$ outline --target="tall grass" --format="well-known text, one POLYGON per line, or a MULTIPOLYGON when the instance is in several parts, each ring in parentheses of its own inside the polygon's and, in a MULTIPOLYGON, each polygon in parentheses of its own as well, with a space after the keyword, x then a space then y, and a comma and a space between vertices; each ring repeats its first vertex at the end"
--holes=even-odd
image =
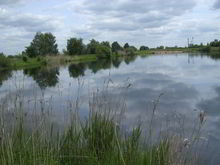
MULTIPOLYGON (((142 137, 143 125, 139 124, 128 133, 123 132, 120 122, 121 118, 118 118, 123 108, 116 112, 111 107, 112 102, 108 95, 102 92, 98 92, 93 94, 89 102, 89 112, 87 120, 79 118, 77 102, 74 110, 69 115, 70 121, 67 127, 63 130, 56 128, 55 123, 50 120, 50 113, 43 110, 34 116, 24 111, 22 99, 17 101, 15 108, 11 113, 3 103, 0 107, 1 114, 0 117, 0 164, 3 165, 64 165, 135 165, 175 165, 196 164, 196 159, 191 159, 190 153, 194 152, 192 148, 192 144, 189 145, 188 141, 182 138, 175 133, 173 134, 167 133, 167 136, 161 137, 159 141, 149 144, 149 140, 145 140, 153 137, 142 137)), ((200 116, 200 124, 198 129, 193 136, 192 142, 194 145, 199 138, 201 129, 204 123, 200 116)), ((153 110, 151 124, 155 114, 156 106, 160 101, 157 100, 153 110)), ((152 136, 152 130, 150 132, 147 136, 152 136)), ((149 129, 154 129, 150 125, 149 129)), ((122 106, 116 106, 119 108, 122 106)))

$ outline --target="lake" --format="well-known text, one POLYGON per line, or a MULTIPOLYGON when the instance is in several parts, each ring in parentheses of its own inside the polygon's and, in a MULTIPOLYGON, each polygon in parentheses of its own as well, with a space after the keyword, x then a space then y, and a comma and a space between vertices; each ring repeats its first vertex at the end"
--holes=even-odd
POLYGON ((143 129, 147 129, 147 125, 144 121, 149 121, 154 106, 153 101, 158 99, 158 103, 156 109, 156 118, 153 125, 155 128, 155 134, 162 129, 175 129, 174 126, 184 127, 182 130, 185 137, 189 136, 198 118, 199 112, 204 111, 207 115, 205 124, 203 128, 203 136, 204 143, 208 143, 207 148, 203 148, 204 162, 216 164, 220 164, 220 128, 220 64, 220 60, 214 59, 204 55, 179 54, 175 55, 155 55, 143 57, 136 56, 124 59, 102 60, 95 62, 72 64, 66 66, 41 68, 13 71, 5 71, 0 73, 0 95, 1 103, 10 107, 19 96, 28 103, 24 105, 27 111, 35 109, 40 110, 42 106, 53 111, 52 119, 57 122, 57 126, 61 126, 68 117, 68 112, 73 105, 71 103, 79 100, 78 104, 80 116, 85 117, 88 115, 88 103, 91 95, 95 92, 104 91, 108 91, 108 97, 112 97, 112 108, 116 109, 120 107, 126 109, 122 116, 123 124, 124 128, 129 130, 130 126, 136 125, 139 122, 143 123, 143 129), (125 104, 117 104, 119 100, 123 101, 125 104), (167 127, 166 123, 170 123, 167 127))

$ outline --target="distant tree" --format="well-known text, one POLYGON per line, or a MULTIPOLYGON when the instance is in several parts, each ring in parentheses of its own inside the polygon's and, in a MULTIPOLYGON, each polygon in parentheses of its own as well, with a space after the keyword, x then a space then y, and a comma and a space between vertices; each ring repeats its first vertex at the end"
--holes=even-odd
POLYGON ((128 43, 127 42, 124 46, 124 50, 125 49, 130 47, 128 43))
POLYGON ((149 47, 145 46, 141 46, 139 50, 141 51, 148 50, 149 50, 149 47))
MULTIPOLYGON (((5 53, 0 53, 0 68, 5 68, 10 67, 11 63, 10 59, 3 54, 5 53)), ((1 76, 0 75, 0 77, 1 77, 1 76)))
POLYGON ((87 53, 90 54, 96 54, 96 50, 99 44, 99 42, 93 39, 89 41, 91 42, 88 44, 87 45, 87 53))
POLYGON ((105 57, 110 58, 111 54, 111 48, 107 46, 100 44, 101 45, 97 46, 96 50, 96 54, 99 55, 100 58, 107 58, 105 57))
POLYGON ((112 43, 112 52, 116 52, 123 49, 122 48, 118 43, 118 42, 115 41, 115 42, 112 43))
POLYGON ((110 43, 108 41, 105 41, 101 42, 101 45, 103 45, 109 48, 111 48, 110 43))
POLYGON ((64 55, 68 55, 68 51, 66 49, 62 49, 62 54, 64 55))
POLYGON ((158 47, 156 48, 158 49, 164 49, 164 46, 160 46, 158 47))
POLYGON ((214 41, 210 42, 210 46, 215 47, 220 47, 220 40, 219 42, 216 38, 214 41))
POLYGON ((2 52, 1 51, 0 56, 4 56, 4 53, 2 52))
POLYGON ((132 50, 137 51, 137 48, 134 46, 129 46, 129 48, 134 49, 132 50))
POLYGON ((79 39, 75 38, 69 38, 71 39, 67 40, 67 53, 70 55, 81 55, 83 52, 84 47, 85 47, 83 43, 83 41, 80 37, 79 39))
POLYGON ((135 55, 135 51, 136 51, 135 47, 130 47, 125 49, 126 55, 130 56, 135 55))
POLYGON ((48 54, 53 55, 58 53, 57 44, 56 45, 56 40, 55 35, 54 37, 52 33, 45 33, 37 32, 34 38, 30 44, 30 46, 26 47, 26 54, 30 57, 35 57, 41 55, 46 55, 48 54))

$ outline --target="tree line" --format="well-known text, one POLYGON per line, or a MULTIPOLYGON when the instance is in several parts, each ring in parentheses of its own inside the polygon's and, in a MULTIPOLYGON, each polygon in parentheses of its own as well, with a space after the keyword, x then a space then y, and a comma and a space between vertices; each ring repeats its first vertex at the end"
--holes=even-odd
MULTIPOLYGON (((103 58, 109 57, 113 54, 130 55, 134 55, 135 53, 138 49, 134 46, 132 46, 127 43, 125 43, 123 47, 116 41, 111 44, 110 42, 106 41, 104 41, 100 42, 94 39, 90 40, 89 44, 84 44, 82 38, 78 38, 72 37, 67 40, 67 42, 66 49, 63 50, 63 54, 68 55, 74 55, 95 54, 99 56, 97 57, 105 57, 103 58)), ((56 37, 51 33, 45 33, 37 32, 30 44, 30 45, 26 47, 25 51, 22 52, 22 55, 25 55, 29 57, 34 57, 50 55, 55 55, 59 54, 58 48, 58 44, 56 42, 56 37)), ((197 48, 203 51, 209 52, 210 51, 210 47, 220 47, 220 40, 215 39, 215 40, 211 42, 206 45, 200 44, 201 45, 194 44, 190 45, 189 49, 190 48, 197 48)), ((146 51, 150 49, 149 47, 142 45, 144 46, 140 46, 139 50, 142 51, 146 51)), ((160 46, 155 49, 162 50, 160 49, 178 48, 177 46, 173 47, 168 47, 160 46)), ((2 52, 0 55, 1 61, 5 61, 4 55, 2 52)), ((6 64, 6 62, 2 63, 4 63, 0 65, 6 64)))
MULTIPOLYGON (((75 55, 92 54, 96 54, 100 56, 98 57, 109 57, 113 54, 119 54, 117 53, 129 55, 134 55, 136 50, 138 49, 134 46, 130 46, 127 42, 124 46, 122 46, 116 41, 111 44, 110 42, 106 41, 99 42, 94 39, 90 40, 89 44, 84 44, 82 38, 76 38, 72 37, 67 40, 67 44, 66 49, 63 50, 63 53, 67 55, 75 55)), ((30 57, 44 56, 47 55, 57 55, 58 53, 58 46, 56 42, 56 37, 51 33, 45 33, 37 32, 34 38, 31 42, 29 46, 27 47, 23 53, 30 57)), ((146 46, 141 46, 139 50, 147 50, 150 49, 146 46)))

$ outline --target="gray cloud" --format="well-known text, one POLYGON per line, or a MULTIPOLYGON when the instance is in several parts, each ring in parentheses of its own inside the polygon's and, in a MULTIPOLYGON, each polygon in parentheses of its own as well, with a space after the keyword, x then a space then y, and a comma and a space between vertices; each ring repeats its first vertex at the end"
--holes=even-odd
MULTIPOLYGON (((210 10, 210 6, 202 8, 204 4, 208 3, 203 0, 182 0, 184 1, 174 0, 167 1, 161 0, 114 0, 110 1, 106 0, 82 0, 78 1, 74 0, 53 0, 53 3, 43 3, 43 1, 29 0, 0 0, 0 31, 5 34, 0 38, 0 42, 5 44, 0 46, 1 50, 7 52, 6 47, 10 47, 9 50, 13 46, 20 47, 20 43, 24 39, 29 43, 31 38, 27 39, 28 37, 32 37, 37 30, 42 32, 51 31, 57 36, 57 40, 61 49, 66 46, 66 41, 70 36, 74 36, 84 38, 86 42, 92 38, 99 40, 108 40, 112 42, 116 40, 122 43, 128 42, 133 45, 138 46, 143 44, 152 47, 159 45, 172 46, 172 45, 185 46, 185 42, 186 38, 193 36, 201 42, 205 43, 215 38, 216 35, 219 34, 219 24, 214 17, 218 14, 216 10, 210 10), (21 41, 13 44, 12 43, 13 37, 21 41), (202 9, 202 16, 196 13, 202 9), (209 16, 209 14, 214 16, 209 16)), ((219 1, 216 1, 215 8, 219 7, 219 1)))
POLYGON ((220 9, 220 0, 216 0, 213 6, 215 9, 220 9))
POLYGON ((25 14, 20 14, 12 13, 0 8, 0 26, 8 28, 19 28, 23 29, 28 32, 47 31, 54 31, 58 26, 59 28, 59 22, 52 19, 52 17, 39 15, 25 14))
POLYGON ((190 0, 180 1, 174 0, 168 1, 156 0, 148 0, 150 1, 143 0, 133 1, 135 0, 118 1, 114 0, 110 2, 106 0, 103 3, 103 0, 92 1, 85 0, 80 7, 78 6, 74 9, 83 14, 88 15, 91 20, 95 20, 90 23, 93 28, 97 28, 101 30, 118 31, 130 31, 148 28, 160 27, 168 23, 173 17, 182 15, 195 6, 195 2, 190 0))
POLYGON ((0 46, 0 50, 1 50, 8 53, 9 54, 17 53, 24 50, 24 47, 27 46, 33 37, 35 33, 39 31, 44 32, 55 32, 62 27, 62 22, 60 17, 56 17, 56 19, 55 19, 51 16, 45 15, 25 13, 19 13, 13 10, 7 10, 3 8, 0 8, 0 23, 1 35, 0 42, 2 43, 0 46))
POLYGON ((0 0, 0 5, 9 4, 13 4, 18 2, 22 0, 0 0))

